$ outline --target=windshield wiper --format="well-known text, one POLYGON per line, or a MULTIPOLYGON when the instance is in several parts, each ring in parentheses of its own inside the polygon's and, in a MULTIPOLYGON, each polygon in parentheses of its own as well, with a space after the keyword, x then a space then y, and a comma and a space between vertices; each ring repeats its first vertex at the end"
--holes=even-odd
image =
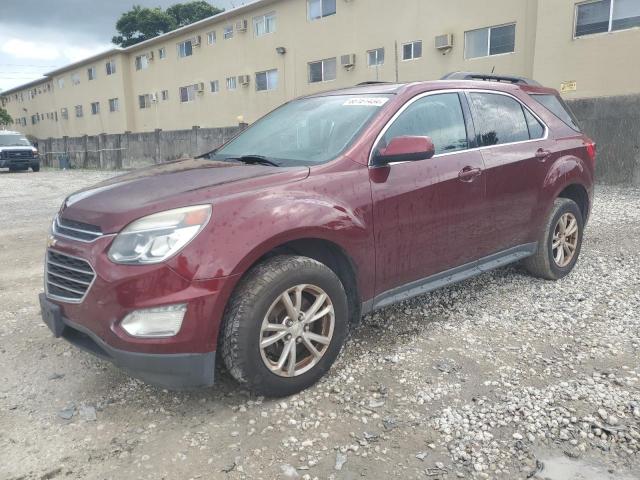
POLYGON ((245 155, 238 157, 230 157, 225 160, 232 160, 241 162, 247 164, 252 165, 256 164, 272 166, 276 167, 280 167, 280 164, 268 159, 267 157, 259 155, 245 155))

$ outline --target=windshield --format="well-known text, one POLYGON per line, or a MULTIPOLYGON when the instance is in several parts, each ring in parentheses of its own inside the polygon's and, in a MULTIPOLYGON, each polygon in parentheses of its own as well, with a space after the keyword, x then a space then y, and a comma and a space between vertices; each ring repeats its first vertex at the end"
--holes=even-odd
POLYGON ((30 142, 24 137, 20 135, 8 134, 0 134, 0 146, 30 146, 30 142))
POLYGON ((313 165, 325 163, 334 159, 353 142, 362 129, 385 104, 390 99, 389 95, 370 94, 361 96, 351 95, 326 96, 301 99, 289 103, 270 113, 229 143, 217 151, 212 158, 221 160, 260 156, 282 166, 313 165))

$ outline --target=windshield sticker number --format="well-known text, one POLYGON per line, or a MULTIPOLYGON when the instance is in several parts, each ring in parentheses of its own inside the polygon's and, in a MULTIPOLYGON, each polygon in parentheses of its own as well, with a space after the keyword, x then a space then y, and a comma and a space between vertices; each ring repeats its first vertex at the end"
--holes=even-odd
POLYGON ((346 101, 343 105, 346 106, 371 106, 380 107, 387 103, 389 99, 387 98, 353 98, 346 101))

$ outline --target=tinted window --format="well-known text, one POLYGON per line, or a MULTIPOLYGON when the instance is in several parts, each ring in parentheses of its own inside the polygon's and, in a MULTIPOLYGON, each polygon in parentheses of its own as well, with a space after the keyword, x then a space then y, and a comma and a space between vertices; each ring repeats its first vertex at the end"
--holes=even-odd
POLYGON ((598 1, 577 5, 576 26, 575 36, 580 36, 609 31, 609 24, 611 4, 609 0, 598 1))
POLYGON ((544 137, 544 126, 526 109, 524 109, 525 116, 529 130, 530 139, 538 139, 544 137))
POLYGON ((430 136, 434 144, 436 154, 444 153, 461 150, 468 148, 467 134, 461 105, 457 93, 430 95, 414 102, 397 118, 385 134, 379 146, 385 146, 394 138, 398 136, 430 136))
POLYGON ((543 105, 565 123, 576 131, 581 131, 577 121, 568 107, 564 102, 564 101, 557 96, 552 94, 543 94, 539 95, 532 95, 537 101, 543 105))
POLYGON ((471 93, 470 97, 473 109, 478 144, 482 146, 496 145, 529 140, 529 130, 522 106, 519 102, 512 98, 504 95, 484 93, 471 93))

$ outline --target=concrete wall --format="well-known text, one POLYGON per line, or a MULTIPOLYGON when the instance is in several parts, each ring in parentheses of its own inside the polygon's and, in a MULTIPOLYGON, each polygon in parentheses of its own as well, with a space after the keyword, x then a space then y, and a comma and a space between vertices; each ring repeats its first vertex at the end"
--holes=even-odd
POLYGON ((239 132, 240 127, 204 129, 194 127, 189 130, 167 131, 157 130, 153 132, 114 134, 103 134, 91 136, 39 139, 38 146, 44 165, 56 168, 61 166, 62 156, 68 156, 70 168, 121 169, 132 169, 170 161, 185 157, 194 157, 210 151, 230 139, 239 132))
POLYGON ((597 182, 640 185, 640 95, 629 95, 627 96, 605 97, 568 101, 569 105, 577 117, 585 133, 596 141, 598 153, 596 167, 597 182))

